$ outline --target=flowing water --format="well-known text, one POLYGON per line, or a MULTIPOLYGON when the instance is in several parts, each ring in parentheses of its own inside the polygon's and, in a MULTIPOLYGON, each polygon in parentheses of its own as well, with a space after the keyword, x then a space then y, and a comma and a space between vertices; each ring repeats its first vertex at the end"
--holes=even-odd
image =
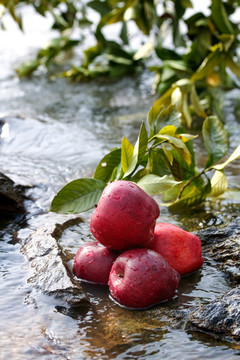
MULTIPOLYGON (((27 10, 24 15, 26 32, 23 36, 9 20, 8 32, 0 34, 0 116, 6 120, 2 124, 0 142, 0 170, 19 184, 30 186, 27 193, 34 201, 26 201, 28 213, 26 218, 19 217, 15 220, 0 219, 0 359, 39 359, 158 359, 162 357, 169 359, 239 359, 240 349, 235 343, 221 341, 200 333, 194 333, 171 327, 159 318, 157 308, 144 311, 131 311, 120 307, 111 300, 105 287, 84 284, 84 289, 92 302, 90 308, 74 309, 33 289, 28 281, 31 276, 31 270, 28 262, 20 250, 21 245, 33 230, 51 220, 58 221, 58 214, 46 214, 54 194, 69 181, 81 177, 90 177, 100 158, 111 148, 119 145, 123 135, 134 142, 140 126, 154 100, 151 94, 152 75, 146 72, 142 76, 130 77, 116 81, 102 80, 81 84, 73 84, 61 79, 50 80, 40 73, 29 80, 20 80, 15 76, 14 67, 33 55, 37 48, 54 35, 49 29, 49 22, 27 10)), ((211 259, 206 258, 203 267, 199 272, 182 279, 176 299, 159 307, 184 309, 199 304, 205 304, 219 297, 232 287, 225 274, 217 270, 216 265, 211 259)), ((205 207, 185 218, 181 215, 172 215, 166 208, 161 208, 161 221, 168 221, 192 231, 212 225, 222 226, 239 213, 239 199, 208 202, 205 207)), ((66 230, 59 242, 65 254, 70 260, 84 241, 91 239, 89 228, 90 211, 83 215, 85 222, 66 230)), ((239 144, 240 125, 232 106, 238 101, 239 92, 233 91, 226 99, 225 112, 230 139, 230 152, 239 144)), ((240 185, 240 164, 238 160, 226 170, 230 186, 240 185)), ((197 158, 199 165, 206 155, 203 149, 197 158)))

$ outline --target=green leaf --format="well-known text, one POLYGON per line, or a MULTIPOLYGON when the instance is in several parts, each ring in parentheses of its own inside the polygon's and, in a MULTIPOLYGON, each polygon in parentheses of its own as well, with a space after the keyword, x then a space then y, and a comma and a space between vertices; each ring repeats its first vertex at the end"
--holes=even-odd
POLYGON ((126 6, 124 6, 120 8, 114 8, 114 9, 103 16, 102 16, 100 21, 98 27, 101 28, 106 25, 115 24, 113 23, 122 22, 124 19, 124 15, 126 8, 126 6))
POLYGON ((154 49, 154 45, 153 41, 150 41, 141 46, 138 50, 134 55, 134 60, 138 60, 149 57, 152 53, 154 49))
POLYGON ((169 174, 170 176, 170 172, 165 158, 164 150, 162 149, 155 149, 150 151, 149 150, 148 164, 147 162, 146 170, 150 173, 160 176, 165 176, 163 175, 169 174))
POLYGON ((144 122, 142 122, 139 134, 138 141, 138 161, 140 162, 142 161, 147 149, 148 141, 148 135, 144 122))
POLYGON ((183 171, 184 166, 183 165, 183 161, 188 165, 186 166, 190 167, 192 160, 191 154, 190 153, 187 147, 186 145, 186 147, 182 149, 183 148, 178 148, 174 146, 172 146, 173 148, 174 159, 178 161, 179 165, 181 165, 183 171))
POLYGON ((57 194, 54 198, 51 204, 50 211, 65 214, 73 213, 76 214, 86 211, 94 207, 97 203, 107 183, 95 179, 89 178, 80 178, 72 181, 63 187, 57 194))
POLYGON ((165 203, 173 203, 177 198, 179 193, 180 187, 180 186, 184 184, 184 181, 183 181, 178 184, 174 186, 170 189, 164 192, 162 196, 162 201, 165 203))
POLYGON ((87 3, 87 6, 95 10, 101 14, 101 16, 106 15, 112 10, 111 8, 106 1, 98 1, 94 0, 87 3))
POLYGON ((214 52, 213 52, 205 58, 199 67, 193 75, 192 74, 191 81, 193 82, 203 79, 212 73, 215 67, 219 64, 221 56, 219 47, 217 47, 214 52))
POLYGON ((150 109, 148 113, 147 120, 147 122, 150 129, 156 120, 160 112, 163 107, 163 106, 161 103, 159 106, 157 101, 155 101, 153 105, 150 109))
POLYGON ((156 176, 158 175, 148 174, 141 178, 141 180, 137 182, 137 185, 147 193, 152 196, 155 195, 159 195, 175 186, 175 185, 181 183, 172 179, 168 176, 166 175, 162 177, 156 176))
POLYGON ((136 12, 134 7, 130 6, 126 9, 126 10, 124 14, 124 21, 126 21, 133 20, 136 16, 136 12))
POLYGON ((19 77, 29 76, 40 66, 41 62, 38 60, 32 60, 34 61, 29 61, 24 63, 19 67, 16 70, 17 73, 19 77))
POLYGON ((188 94, 185 92, 183 92, 182 97, 182 112, 188 128, 190 128, 192 123, 192 118, 189 110, 188 99, 188 94))
POLYGON ((167 135, 174 136, 176 132, 177 128, 175 126, 171 125, 166 125, 168 126, 165 126, 160 130, 158 134, 162 134, 162 135, 166 134, 167 135))
POLYGON ((137 165, 138 159, 138 146, 135 145, 134 148, 132 157, 129 165, 127 170, 126 171, 124 175, 124 178, 128 177, 135 169, 137 165))
POLYGON ((158 133, 162 127, 163 128, 165 126, 171 125, 175 127, 176 128, 180 127, 181 123, 181 113, 177 111, 175 106, 173 105, 171 105, 166 108, 162 108, 162 109, 157 117, 155 124, 155 133, 158 133))
POLYGON ((162 60, 181 60, 181 56, 178 53, 171 49, 165 48, 160 45, 158 46, 156 46, 155 51, 158 57, 162 60))
POLYGON ((171 151, 166 148, 164 144, 162 144, 162 148, 167 159, 171 166, 172 164, 173 166, 173 156, 171 151))
POLYGON ((190 141, 188 140, 192 140, 198 137, 198 135, 194 135, 185 133, 181 133, 179 134, 178 135, 178 136, 184 143, 190 141))
POLYGON ((110 180, 110 182, 112 182, 116 180, 119 170, 119 167, 115 167, 112 173, 110 180))
POLYGON ((87 66, 92 63, 94 59, 102 53, 102 46, 99 42, 98 44, 89 48, 85 50, 84 51, 85 58, 84 65, 85 66, 87 66))
POLYGON ((124 57, 116 56, 112 54, 107 54, 106 56, 107 60, 113 62, 117 64, 130 66, 131 65, 133 64, 133 61, 130 59, 124 57))
POLYGON ((165 86, 169 81, 172 82, 173 82, 176 77, 176 70, 173 69, 167 65, 163 65, 161 69, 160 79, 163 86, 165 86))
POLYGON ((190 88, 190 87, 192 84, 191 80, 187 78, 183 78, 181 79, 177 81, 176 80, 176 85, 179 87, 182 92, 188 92, 190 88))
POLYGON ((186 211, 188 207, 194 206, 199 204, 203 202, 204 201, 211 190, 211 183, 209 179, 208 178, 207 184, 202 185, 201 187, 197 185, 193 182, 188 186, 186 188, 183 192, 181 198, 177 200, 172 203, 168 204, 170 210, 177 211, 186 211))
POLYGON ((189 152, 189 154, 183 153, 182 149, 178 148, 173 148, 172 150, 172 154, 174 158, 173 164, 171 168, 171 173, 173 174, 174 178, 178 179, 185 180, 193 178, 196 174, 195 166, 195 162, 194 151, 192 141, 187 141, 186 146, 189 152))
POLYGON ((132 144, 124 137, 122 138, 121 155, 121 163, 124 174, 127 170, 131 161, 131 160, 133 153, 134 148, 132 144))
POLYGON ((235 36, 231 34, 220 34, 219 36, 218 34, 218 39, 221 40, 221 41, 223 45, 224 51, 227 53, 232 45, 235 39, 235 36))
POLYGON ((148 140, 148 136, 146 128, 144 123, 142 123, 137 141, 135 145, 130 163, 124 175, 124 178, 130 175, 135 169, 139 161, 140 162, 141 162, 145 154, 147 148, 148 140))
POLYGON ((180 138, 173 136, 165 134, 158 133, 158 134, 153 137, 152 139, 153 139, 157 138, 162 140, 166 140, 171 144, 172 144, 177 148, 178 148, 182 149, 184 153, 189 154, 189 151, 184 143, 180 138))
POLYGON ((195 113, 201 117, 205 118, 206 116, 206 115, 200 102, 196 89, 194 83, 191 88, 190 97, 191 102, 193 106, 195 113))
POLYGON ((227 54, 225 55, 226 63, 229 68, 236 76, 240 77, 240 66, 235 62, 234 61, 230 54, 227 54))
POLYGON ((144 168, 146 167, 142 168, 135 173, 134 174, 131 178, 130 181, 135 182, 137 183, 141 178, 147 174, 148 174, 148 172, 146 168, 144 168))
POLYGON ((240 157, 240 144, 234 151, 228 159, 224 162, 223 163, 212 166, 210 167, 213 169, 219 170, 220 171, 224 169, 225 167, 226 166, 231 162, 235 160, 240 157))
POLYGON ((103 157, 97 166, 94 175, 94 179, 102 181, 106 183, 111 179, 114 169, 120 164, 121 160, 121 149, 117 148, 116 148, 103 157))
POLYGON ((120 37, 122 41, 123 41, 124 45, 128 45, 129 43, 128 34, 127 23, 125 22, 124 21, 121 28, 120 37))
POLYGON ((189 7, 189 8, 193 8, 192 2, 189 0, 182 0, 180 1, 182 6, 186 8, 189 7))
POLYGON ((166 64, 175 70, 180 71, 186 73, 190 73, 191 71, 186 64, 182 61, 180 61, 170 60, 166 62, 166 64))
POLYGON ((224 127, 223 123, 215 116, 211 116, 206 118, 203 124, 202 132, 205 145, 208 155, 207 163, 205 168, 209 167, 215 163, 225 155, 228 149, 228 136, 227 132, 224 127))
POLYGON ((228 182, 226 177, 223 171, 220 171, 216 170, 211 180, 211 191, 209 195, 209 196, 213 197, 217 197, 222 194, 227 190, 228 186, 228 182))
POLYGON ((211 7, 211 15, 215 25, 220 32, 226 34, 234 34, 234 31, 230 21, 229 20, 227 13, 225 9, 223 1, 217 0, 212 0, 211 7))
POLYGON ((168 89, 160 98, 155 101, 153 105, 149 111, 147 119, 148 124, 150 128, 157 118, 161 110, 165 107, 169 105, 172 93, 174 91, 174 87, 168 89))
POLYGON ((182 111, 182 93, 179 87, 176 87, 173 91, 171 95, 171 103, 176 106, 176 110, 180 112, 182 111))
POLYGON ((65 29, 67 29, 69 27, 68 22, 63 18, 64 17, 60 15, 55 12, 51 9, 49 10, 53 17, 56 23, 60 25, 65 29))

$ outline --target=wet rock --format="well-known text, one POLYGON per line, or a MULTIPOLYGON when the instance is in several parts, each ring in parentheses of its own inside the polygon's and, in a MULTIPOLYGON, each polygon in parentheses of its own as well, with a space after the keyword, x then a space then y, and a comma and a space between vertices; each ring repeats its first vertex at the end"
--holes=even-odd
MULTIPOLYGON (((197 308, 189 315, 187 325, 188 328, 193 328, 219 335, 224 338, 229 337, 240 339, 240 286, 238 286, 220 298, 206 305, 197 308)), ((203 255, 207 256, 215 261, 220 270, 221 270, 228 274, 230 279, 234 284, 239 283, 240 279, 240 217, 237 217, 223 228, 213 227, 199 231, 197 235, 201 238, 203 246, 203 255)))
POLYGON ((207 305, 198 308, 189 315, 188 322, 188 327, 191 325, 198 329, 209 332, 212 332, 219 335, 230 336, 235 338, 239 340, 240 338, 240 287, 237 287, 224 295, 223 297, 218 300, 214 301, 207 305))
POLYGON ((77 306, 89 304, 89 301, 80 284, 71 274, 64 262, 62 251, 57 242, 57 240, 65 229, 73 224, 76 224, 82 221, 80 218, 73 218, 61 224, 57 224, 53 225, 49 224, 45 227, 33 231, 28 240, 22 248, 21 250, 26 256, 29 261, 33 271, 33 275, 28 281, 36 288, 49 295, 53 295, 58 298, 62 299, 72 306, 77 306))
POLYGON ((25 194, 25 187, 18 185, 15 184, 10 178, 5 175, 1 173, 0 174, 0 213, 7 214, 5 215, 24 214, 26 211, 24 206, 25 194))
POLYGON ((198 232, 197 236, 198 235, 202 241, 203 247, 203 252, 215 260, 221 270, 227 273, 232 281, 239 283, 240 281, 240 221, 240 217, 236 217, 232 222, 223 228, 219 228, 213 227, 198 232))

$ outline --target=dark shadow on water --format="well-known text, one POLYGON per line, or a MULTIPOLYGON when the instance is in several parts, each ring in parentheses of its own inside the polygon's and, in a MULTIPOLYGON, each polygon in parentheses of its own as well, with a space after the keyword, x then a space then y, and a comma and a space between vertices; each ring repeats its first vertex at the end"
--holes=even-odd
POLYGON ((62 314, 70 317, 75 320, 81 320, 85 315, 86 317, 87 312, 89 311, 89 307, 87 306, 76 307, 72 307, 68 308, 64 306, 57 305, 55 308, 57 311, 58 312, 62 314))

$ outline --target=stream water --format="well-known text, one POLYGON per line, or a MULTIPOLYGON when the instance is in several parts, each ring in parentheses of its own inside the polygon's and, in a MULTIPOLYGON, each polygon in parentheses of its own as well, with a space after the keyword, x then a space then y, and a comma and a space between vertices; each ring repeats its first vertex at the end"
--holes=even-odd
MULTIPOLYGON (((49 29, 49 21, 35 15, 30 9, 25 12, 25 34, 21 34, 14 24, 9 21, 8 32, 0 32, 0 117, 5 118, 0 134, 0 171, 19 184, 30 186, 28 193, 34 201, 26 201, 28 212, 27 218, 12 220, 1 218, 0 226, 0 359, 26 360, 31 359, 149 359, 154 360, 163 357, 167 359, 240 359, 240 347, 236 343, 220 341, 204 334, 189 332, 166 325, 159 317, 156 308, 142 312, 123 309, 109 299, 107 288, 84 284, 84 288, 91 301, 91 307, 78 310, 68 309, 64 304, 33 289, 28 280, 32 275, 29 263, 20 251, 21 244, 33 230, 42 225, 50 218, 54 221, 60 219, 58 214, 46 214, 53 196, 66 183, 79 177, 91 176, 96 165, 109 148, 119 145, 123 135, 135 142, 139 127, 154 100, 151 94, 152 75, 146 72, 140 76, 126 78, 116 81, 100 80, 82 84, 69 83, 61 78, 51 81, 41 73, 30 79, 18 80, 13 69, 24 60, 31 57, 39 46, 54 35, 49 29), (18 241, 12 239, 17 231, 18 241)), ((204 266, 200 271, 182 280, 177 297, 169 303, 160 306, 182 309, 214 300, 230 289, 231 285, 226 275, 218 270, 211 259, 205 258, 204 266)), ((231 216, 239 215, 240 200, 223 200, 209 202, 197 212, 193 212, 187 217, 172 214, 165 208, 161 208, 161 221, 168 221, 192 231, 213 225, 222 226, 231 220, 231 216)), ((83 215, 85 222, 64 232, 60 242, 66 256, 73 257, 80 245, 91 237, 89 230, 89 218, 91 211, 83 215)), ((240 124, 232 109, 239 99, 240 93, 234 90, 227 96, 225 109, 226 125, 230 135, 230 152, 239 144, 240 124)), ((233 165, 229 165, 226 173, 231 187, 240 184, 240 162, 236 161, 233 165)), ((199 165, 206 155, 202 149, 198 156, 199 165)))

